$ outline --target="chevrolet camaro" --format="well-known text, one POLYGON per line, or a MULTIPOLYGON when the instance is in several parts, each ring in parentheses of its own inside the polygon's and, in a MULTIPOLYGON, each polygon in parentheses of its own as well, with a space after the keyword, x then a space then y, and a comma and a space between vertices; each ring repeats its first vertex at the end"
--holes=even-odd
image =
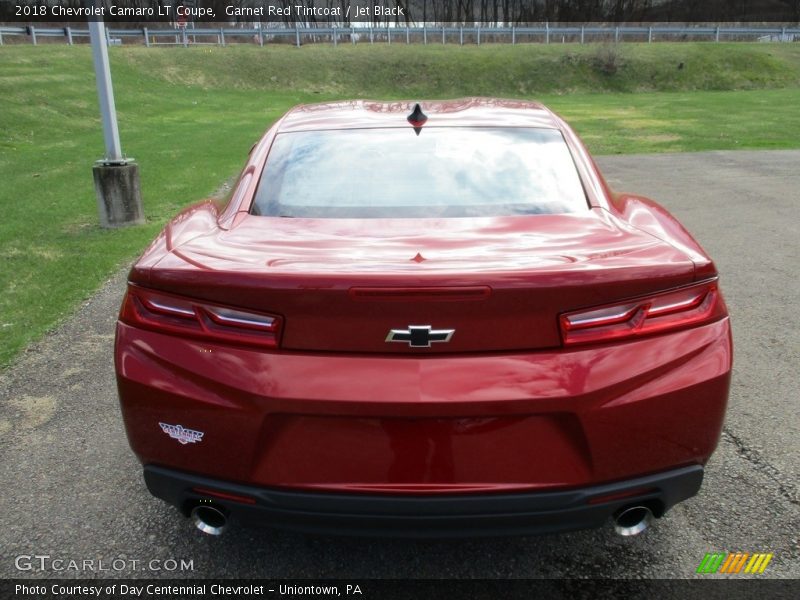
POLYGON ((349 101, 296 107, 276 122, 253 148, 228 198, 197 203, 173 218, 132 267, 116 330, 115 363, 122 414, 131 447, 143 465, 145 483, 152 494, 178 507, 204 532, 218 535, 230 522, 259 523, 295 530, 399 536, 461 536, 538 533, 614 524, 619 533, 631 536, 700 489, 704 468, 719 439, 728 397, 732 358, 730 326, 714 263, 684 227, 660 205, 643 197, 611 191, 578 137, 562 119, 537 102, 466 99, 424 102, 349 101))

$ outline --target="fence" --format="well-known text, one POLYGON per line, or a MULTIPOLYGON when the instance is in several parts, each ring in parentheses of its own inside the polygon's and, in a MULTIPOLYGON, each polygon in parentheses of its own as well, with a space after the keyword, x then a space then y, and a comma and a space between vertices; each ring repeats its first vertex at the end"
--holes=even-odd
MULTIPOLYGON (((162 45, 191 45, 210 44, 224 46, 229 43, 256 43, 262 46, 266 43, 284 41, 299 46, 305 43, 330 43, 335 46, 341 43, 438 43, 481 44, 481 42, 506 43, 538 42, 543 43, 579 42, 584 43, 601 40, 654 42, 681 39, 720 41, 739 40, 782 41, 800 41, 800 28, 774 27, 718 27, 620 26, 613 27, 581 26, 552 27, 546 25, 538 27, 381 27, 255 28, 106 29, 108 44, 121 44, 125 40, 143 42, 145 46, 162 45)), ((0 46, 6 36, 25 36, 35 45, 44 38, 64 38, 67 44, 88 40, 88 29, 2 26, 0 30, 0 46)))

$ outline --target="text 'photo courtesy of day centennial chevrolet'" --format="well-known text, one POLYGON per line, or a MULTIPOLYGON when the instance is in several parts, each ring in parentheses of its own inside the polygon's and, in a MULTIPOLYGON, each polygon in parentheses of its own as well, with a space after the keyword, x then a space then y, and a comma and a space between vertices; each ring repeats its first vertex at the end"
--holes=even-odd
POLYGON ((217 535, 234 522, 316 532, 397 536, 462 536, 528 534, 613 525, 621 535, 634 535, 700 489, 704 467, 719 441, 728 397, 732 360, 730 323, 714 263, 682 225, 654 200, 610 190, 578 136, 555 114, 536 102, 472 98, 448 101, 348 102, 297 106, 275 123, 255 146, 228 197, 192 205, 173 219, 133 266, 117 323, 115 362, 122 413, 130 445, 143 465, 146 485, 154 495, 178 507, 202 531, 217 535))

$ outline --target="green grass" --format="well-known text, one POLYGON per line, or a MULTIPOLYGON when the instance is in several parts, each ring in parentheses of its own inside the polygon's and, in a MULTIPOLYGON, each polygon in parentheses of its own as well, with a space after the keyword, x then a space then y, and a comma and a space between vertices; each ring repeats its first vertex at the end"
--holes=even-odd
POLYGON ((800 88, 751 91, 713 91, 622 94, 585 94, 568 96, 539 96, 542 100, 565 118, 578 132, 594 154, 666 152, 685 152, 715 150, 800 148, 800 88))
POLYGON ((331 47, 323 44, 302 47, 271 46, 260 49, 243 45, 224 48, 209 47, 187 51, 116 48, 114 54, 132 68, 155 73, 165 81, 207 88, 276 91, 290 89, 312 94, 354 97, 366 96, 449 97, 465 95, 504 96, 612 92, 722 90, 800 86, 800 44, 680 43, 674 44, 585 45, 491 45, 458 47, 384 44, 331 47))
POLYGON ((0 199, 4 213, 0 226, 0 368, 8 365, 21 349, 58 323, 120 266, 130 261, 178 209, 211 193, 238 171, 250 146, 279 115, 296 103, 351 97, 392 98, 434 98, 485 95, 541 99, 569 120, 596 153, 685 151, 744 148, 787 148, 800 146, 800 44, 656 44, 609 47, 543 45, 462 47, 371 46, 248 47, 172 49, 112 48, 111 57, 123 149, 139 162, 147 225, 110 231, 99 228, 90 167, 104 152, 90 52, 86 47, 0 47, 0 199), (610 51, 616 70, 608 68, 610 51))

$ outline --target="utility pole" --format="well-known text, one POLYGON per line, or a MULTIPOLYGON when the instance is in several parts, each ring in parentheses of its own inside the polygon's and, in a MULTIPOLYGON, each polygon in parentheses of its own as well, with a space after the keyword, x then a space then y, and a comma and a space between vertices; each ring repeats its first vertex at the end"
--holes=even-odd
POLYGON ((89 20, 90 35, 105 145, 105 155, 103 159, 96 161, 93 170, 94 183, 101 226, 110 227, 144 223, 144 216, 142 208, 138 166, 133 159, 124 157, 121 148, 108 55, 106 31, 103 20, 89 20))

